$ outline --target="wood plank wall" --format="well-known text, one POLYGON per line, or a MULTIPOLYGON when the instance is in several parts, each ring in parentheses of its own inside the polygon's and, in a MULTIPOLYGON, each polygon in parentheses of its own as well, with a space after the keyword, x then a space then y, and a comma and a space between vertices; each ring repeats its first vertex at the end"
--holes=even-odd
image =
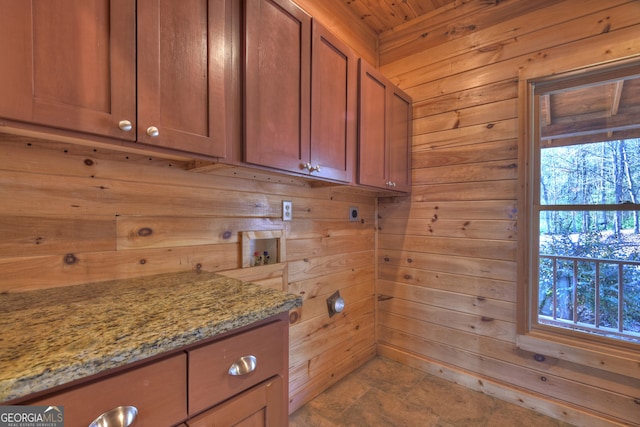
MULTIPOLYGON (((222 176, 186 171, 187 164, 157 158, 9 135, 0 135, 0 292, 14 292, 200 268, 246 278, 248 273, 241 270, 240 232, 248 230, 285 230, 286 235, 288 291, 304 296, 304 306, 291 314, 290 353, 290 391, 293 410, 374 355, 374 273, 375 199, 371 194, 334 187, 312 188, 306 183, 284 177, 269 177, 278 183, 234 177, 235 171, 222 176), (340 314, 329 319, 325 300, 338 289, 346 302, 346 309, 340 314), (293 201, 293 222, 281 222, 281 200, 293 201), (361 222, 349 222, 349 206, 358 206, 361 222)), ((283 277, 283 271, 269 267, 258 272, 268 287, 283 277)))
POLYGON ((379 213, 377 336, 379 353, 489 394, 526 406, 576 425, 640 425, 640 380, 549 357, 538 363, 531 353, 516 349, 516 282, 518 117, 517 98, 519 71, 542 75, 640 54, 640 2, 624 0, 511 0, 491 2, 474 0, 431 14, 380 35, 380 70, 414 98, 413 192, 410 198, 379 200, 379 213))

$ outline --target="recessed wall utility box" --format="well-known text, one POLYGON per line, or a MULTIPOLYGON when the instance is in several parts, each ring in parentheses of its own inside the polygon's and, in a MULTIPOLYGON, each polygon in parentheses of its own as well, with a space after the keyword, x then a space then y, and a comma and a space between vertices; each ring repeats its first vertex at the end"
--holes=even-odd
POLYGON ((284 230, 271 230, 267 231, 246 231, 242 232, 242 268, 271 264, 280 263, 285 261, 285 237, 284 230))
POLYGON ((333 317, 334 315, 343 311, 345 304, 344 299, 340 295, 339 291, 337 291, 329 297, 326 301, 328 310, 329 317, 333 317))
POLYGON ((357 207, 350 207, 349 210, 349 220, 353 222, 356 221, 358 221, 359 217, 359 212, 357 207))

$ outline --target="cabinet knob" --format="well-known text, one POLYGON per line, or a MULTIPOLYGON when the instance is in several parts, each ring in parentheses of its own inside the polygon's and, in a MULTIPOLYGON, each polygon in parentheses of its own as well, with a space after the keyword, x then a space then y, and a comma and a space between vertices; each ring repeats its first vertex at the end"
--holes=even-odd
POLYGON ((104 413, 94 420, 88 427, 127 427, 132 425, 138 413, 138 409, 134 406, 119 406, 104 413))
POLYGON ((321 171, 321 167, 320 165, 312 166, 311 163, 308 162, 301 165, 301 169, 305 169, 309 171, 310 172, 319 172, 321 171))
POLYGON ((128 120, 121 120, 118 124, 119 128, 123 131, 131 131, 132 127, 132 123, 128 120))
POLYGON ((151 137, 156 137, 159 135, 159 131, 157 127, 153 126, 149 126, 151 127, 148 127, 146 133, 151 137))
POLYGON ((252 372, 256 369, 257 365, 257 358, 252 355, 247 355, 240 358, 235 362, 231 365, 228 371, 229 375, 235 376, 239 376, 248 374, 252 372))

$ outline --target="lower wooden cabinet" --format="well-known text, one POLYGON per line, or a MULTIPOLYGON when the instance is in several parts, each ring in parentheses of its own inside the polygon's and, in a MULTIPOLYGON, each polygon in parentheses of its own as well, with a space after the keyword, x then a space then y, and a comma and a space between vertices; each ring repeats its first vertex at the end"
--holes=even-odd
POLYGON ((213 408, 199 416, 194 418, 187 423, 189 427, 263 427, 279 427, 287 425, 287 412, 282 409, 281 398, 284 389, 283 378, 280 376, 276 376, 235 397, 228 401, 213 408))
POLYGON ((143 365, 115 370, 100 377, 33 398, 20 399, 9 403, 16 404, 64 407, 65 427, 86 427, 101 414, 120 406, 135 406, 138 411, 133 427, 276 426, 287 425, 288 407, 288 314, 286 312, 206 342, 200 342, 143 365))
POLYGON ((99 380, 60 391, 38 399, 29 401, 24 404, 44 406, 64 406, 64 427, 86 427, 101 414, 119 406, 134 406, 139 410, 134 423, 135 427, 170 427, 187 419, 187 355, 182 353, 166 359, 158 361, 99 380))
POLYGON ((288 368, 283 357, 283 349, 287 340, 288 328, 283 328, 283 322, 278 321, 251 330, 238 335, 217 341, 188 351, 189 358, 188 375, 189 414, 193 415, 201 412, 273 376, 281 374, 288 368), (229 372, 234 366, 240 372, 229 372))

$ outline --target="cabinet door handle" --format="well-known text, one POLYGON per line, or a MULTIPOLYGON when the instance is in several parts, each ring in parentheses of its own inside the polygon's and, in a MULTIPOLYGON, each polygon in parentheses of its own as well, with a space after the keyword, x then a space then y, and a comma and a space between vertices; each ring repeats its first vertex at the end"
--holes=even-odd
POLYGON ((301 165, 301 169, 305 169, 311 171, 313 171, 313 169, 312 165, 308 162, 301 165))
POLYGON ((319 164, 314 167, 309 168, 310 172, 321 172, 321 167, 319 164))
POLYGON ((121 130, 124 131, 131 131, 132 127, 132 123, 128 120, 121 120, 118 125, 121 130))
POLYGON ((88 427, 127 427, 132 425, 138 413, 138 409, 134 406, 119 406, 104 413, 94 420, 88 427))
POLYGON ((257 358, 252 355, 247 355, 240 358, 235 362, 231 365, 228 371, 229 375, 235 376, 239 376, 248 374, 252 372, 256 369, 257 365, 257 358))
POLYGON ((159 134, 159 130, 158 128, 154 126, 150 126, 149 128, 148 126, 146 133, 151 137, 157 137, 159 134))

